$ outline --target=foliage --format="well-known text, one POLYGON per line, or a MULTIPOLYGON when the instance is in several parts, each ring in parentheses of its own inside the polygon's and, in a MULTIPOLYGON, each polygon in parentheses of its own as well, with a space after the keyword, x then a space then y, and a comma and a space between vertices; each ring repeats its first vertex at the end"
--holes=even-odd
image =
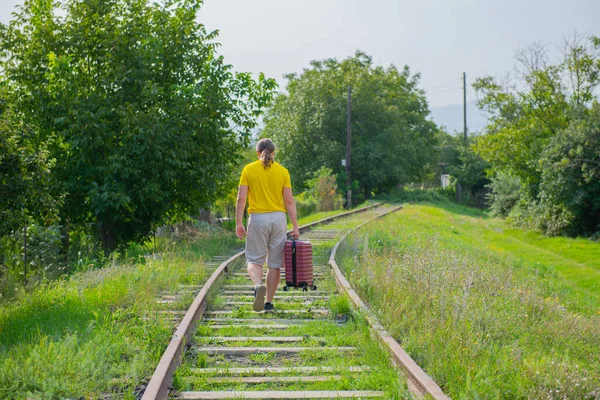
POLYGON ((45 145, 35 145, 34 134, 29 126, 25 124, 15 112, 7 106, 2 104, 2 99, 0 99, 0 236, 8 234, 16 230, 22 230, 30 218, 48 221, 55 219, 57 206, 60 199, 53 197, 49 192, 50 180, 50 170, 54 164, 45 145))
POLYGON ((590 115, 586 120, 579 123, 574 123, 567 129, 558 133, 545 148, 540 161, 542 168, 542 182, 540 186, 540 203, 543 210, 549 214, 565 218, 565 225, 545 229, 551 233, 564 233, 577 234, 581 232, 600 232, 600 103, 596 103, 592 109, 590 115), (551 207, 557 207, 556 212, 551 207))
POLYGON ((520 198, 521 184, 518 178, 513 177, 500 171, 496 176, 491 179, 491 183, 487 186, 491 189, 491 193, 488 194, 488 199, 492 215, 500 217, 507 217, 510 212, 516 205, 520 198))
POLYGON ((339 209, 343 206, 343 199, 336 189, 338 189, 336 181, 337 177, 330 168, 322 167, 314 173, 314 177, 305 182, 309 196, 315 199, 316 207, 316 212, 331 211, 339 209))
MULTIPOLYGON (((450 174, 453 183, 449 189, 456 199, 456 185, 461 184, 461 191, 460 202, 466 204, 483 208, 483 202, 477 201, 486 190, 486 185, 490 182, 487 176, 487 170, 490 165, 479 155, 472 149, 473 138, 469 138, 466 144, 462 136, 454 136, 449 134, 440 129, 436 134, 439 145, 437 149, 437 163, 441 169, 442 173, 450 174)), ((439 178, 439 174, 436 178, 436 184, 439 178)))
POLYGON ((459 157, 461 148, 464 147, 464 140, 460 137, 452 135, 442 129, 438 129, 435 134, 438 145, 437 154, 438 164, 442 170, 442 172, 448 173, 447 168, 453 166, 458 165, 460 162, 459 157))
POLYGON ((230 230, 235 231, 235 214, 239 180, 243 169, 246 165, 256 160, 257 156, 256 155, 255 146, 251 145, 241 152, 240 161, 237 167, 229 176, 227 184, 229 191, 214 202, 212 209, 215 213, 217 218, 229 218, 229 221, 223 221, 222 225, 230 230))
MULTIPOLYGON (((28 275, 38 275, 41 280, 45 277, 56 277, 62 275, 66 268, 60 253, 61 249, 60 232, 59 227, 55 226, 46 227, 35 224, 30 224, 27 228, 27 265, 28 275)), ((5 274, 9 274, 15 276, 19 276, 23 274, 23 255, 24 251, 23 232, 19 230, 10 235, 5 236, 0 238, 1 247, 0 254, 4 259, 5 274)), ((0 288, 5 289, 1 283, 0 281, 0 288)))
POLYGON ((588 44, 578 35, 565 43, 564 60, 554 65, 549 63, 544 48, 538 45, 518 54, 521 80, 517 85, 507 82, 503 84, 491 77, 485 77, 478 80, 474 86, 480 95, 479 106, 491 114, 491 122, 487 128, 487 134, 477 140, 474 150, 490 163, 492 172, 503 172, 520 180, 524 196, 518 204, 520 210, 515 210, 516 220, 528 221, 549 234, 592 234, 597 231, 600 220, 598 204, 592 200, 597 198, 598 188, 594 183, 597 155, 597 141, 593 139, 597 132, 598 100, 594 93, 600 84, 600 39, 591 36, 588 44))
POLYGON ((245 146, 262 108, 269 102, 275 82, 260 75, 256 82, 247 73, 235 73, 216 52, 216 32, 208 33, 196 19, 201 2, 193 0, 169 0, 150 4, 144 0, 69 0, 62 3, 46 0, 31 0, 26 2, 9 25, 0 27, 1 57, 0 67, 15 106, 24 112, 24 119, 38 135, 37 143, 46 144, 56 164, 53 170, 54 193, 66 195, 60 216, 74 224, 96 223, 106 252, 114 250, 118 244, 147 238, 157 225, 209 204, 228 189, 226 182, 238 160, 234 155, 245 146))
POLYGON ((311 196, 305 191, 294 197, 296 205, 297 213, 299 218, 308 216, 317 212, 317 200, 312 196, 311 196))
POLYGON ((304 189, 306 181, 323 166, 331 169, 340 179, 345 177, 344 169, 341 165, 341 160, 346 158, 347 98, 348 86, 352 86, 352 179, 358 181, 359 191, 366 198, 402 183, 418 180, 425 174, 434 152, 435 125, 426 119, 429 111, 424 93, 418 88, 419 74, 412 74, 406 66, 402 71, 393 66, 386 69, 374 66, 371 57, 359 51, 354 56, 341 61, 330 59, 314 61, 300 75, 288 74, 287 93, 279 94, 265 119, 266 125, 261 135, 274 139, 279 148, 279 157, 289 169, 295 188, 304 189))
POLYGON ((481 156, 474 152, 470 146, 461 145, 457 147, 458 159, 455 165, 450 165, 448 169, 450 174, 455 178, 456 182, 462 185, 467 189, 473 191, 481 189, 490 182, 485 171, 489 168, 489 163, 484 160, 481 156))

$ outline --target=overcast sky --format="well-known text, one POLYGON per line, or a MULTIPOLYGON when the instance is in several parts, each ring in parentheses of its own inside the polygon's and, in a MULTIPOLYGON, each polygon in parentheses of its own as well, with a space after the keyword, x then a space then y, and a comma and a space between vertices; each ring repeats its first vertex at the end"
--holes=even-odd
MULTIPOLYGON (((435 107, 462 102, 461 81, 464 70, 469 84, 477 77, 489 74, 502 76, 513 69, 515 50, 537 41, 549 42, 549 49, 554 50, 565 36, 577 31, 582 34, 600 36, 600 0, 294 0, 206 0, 199 17, 209 30, 219 29, 220 52, 238 71, 262 72, 284 84, 283 73, 300 72, 311 60, 335 57, 342 59, 360 49, 371 55, 377 64, 402 66, 407 64, 413 72, 420 72, 422 76, 422 87, 427 90, 431 106, 435 107)), ((0 21, 8 22, 11 11, 23 0, 0 0, 0 21)), ((472 88, 468 99, 473 99, 472 88)))

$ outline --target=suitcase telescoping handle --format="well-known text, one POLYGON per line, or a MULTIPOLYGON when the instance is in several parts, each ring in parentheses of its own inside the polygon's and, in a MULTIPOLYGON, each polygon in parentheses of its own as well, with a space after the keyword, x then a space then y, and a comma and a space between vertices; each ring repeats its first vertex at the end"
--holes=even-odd
POLYGON ((297 245, 296 241, 293 237, 292 240, 292 272, 293 284, 297 286, 297 268, 296 249, 297 245))

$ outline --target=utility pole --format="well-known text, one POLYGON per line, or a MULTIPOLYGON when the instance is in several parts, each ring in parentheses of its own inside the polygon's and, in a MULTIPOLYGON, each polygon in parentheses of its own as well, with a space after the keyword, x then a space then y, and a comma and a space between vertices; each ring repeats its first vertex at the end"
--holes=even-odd
POLYGON ((464 128, 464 140, 466 146, 468 144, 467 125, 467 91, 466 74, 467 73, 463 72, 463 106, 464 128))
POLYGON ((348 97, 347 120, 347 141, 346 164, 347 186, 347 208, 350 209, 352 205, 352 195, 351 164, 351 98, 352 90, 350 85, 348 88, 348 97))

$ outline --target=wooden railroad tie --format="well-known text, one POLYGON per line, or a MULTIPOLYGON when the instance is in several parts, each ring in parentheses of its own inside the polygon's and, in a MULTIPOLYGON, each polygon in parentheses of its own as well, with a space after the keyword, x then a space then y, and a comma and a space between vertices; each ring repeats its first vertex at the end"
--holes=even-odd
MULTIPOLYGON (((255 384, 277 382, 321 382, 342 380, 344 376, 338 375, 331 375, 327 376, 274 376, 252 377, 223 377, 219 378, 211 377, 205 378, 203 382, 214 383, 240 383, 255 384)), ((189 380, 193 380, 193 378, 186 378, 189 380)))
POLYGON ((250 324, 246 325, 234 324, 220 324, 218 325, 210 325, 209 327, 213 329, 227 329, 238 328, 242 327, 248 329, 262 329, 266 330, 270 329, 275 330, 288 329, 294 325, 286 324, 273 324, 269 325, 261 324, 250 324))
MULTIPOLYGON (((307 300, 327 300, 331 297, 327 295, 313 295, 307 294, 303 296, 280 296, 276 295, 273 302, 297 302, 301 303, 307 300)), ((254 298, 250 295, 239 295, 237 296, 222 296, 221 298, 226 301, 246 301, 246 304, 251 304, 254 298)))
MULTIPOLYGON (((300 289, 293 289, 287 292, 280 289, 276 293, 276 298, 287 297, 299 296, 303 296, 324 295, 331 294, 330 292, 326 292, 319 290, 313 291, 311 290, 307 291, 303 291, 300 289)), ((220 293, 227 296, 236 295, 240 295, 253 296, 252 289, 239 289, 237 290, 225 290, 220 293)))
POLYGON ((311 340, 322 342, 326 342, 324 338, 317 337, 301 336, 266 336, 248 337, 216 336, 211 337, 207 337, 201 338, 209 341, 228 342, 241 342, 245 341, 254 342, 263 342, 286 343, 301 342, 311 340))
POLYGON ((233 323, 231 322, 244 323, 264 324, 266 323, 291 325, 292 326, 305 324, 312 321, 318 321, 322 323, 324 319, 300 319, 302 320, 285 319, 248 318, 223 318, 215 317, 213 318, 204 318, 203 322, 209 323, 233 323))
POLYGON ((304 352, 319 352, 323 351, 342 352, 351 352, 356 351, 356 347, 274 347, 227 347, 208 346, 204 347, 194 347, 194 350, 201 353, 218 354, 237 356, 242 356, 259 353, 293 354, 304 352))
MULTIPOLYGON (((301 309, 296 310, 277 310, 271 313, 267 312, 261 312, 255 314, 262 315, 266 315, 289 314, 300 315, 304 314, 308 314, 329 315, 329 309, 307 309, 305 310, 301 309)), ((231 315, 238 312, 236 310, 215 310, 211 311, 204 312, 206 316, 231 315)))
MULTIPOLYGON (((259 367, 237 368, 193 368, 189 371, 197 375, 233 375, 284 374, 300 374, 341 372, 342 368, 338 367, 320 366, 310 366, 308 367, 259 367)), ((344 367, 342 371, 353 373, 357 373, 369 371, 371 367, 364 365, 366 366, 356 366, 344 367)))
POLYGON ((192 399, 216 400, 221 399, 310 399, 347 398, 367 398, 382 397, 385 392, 377 391, 236 391, 214 392, 193 392, 180 392, 176 398, 193 400, 192 399))

